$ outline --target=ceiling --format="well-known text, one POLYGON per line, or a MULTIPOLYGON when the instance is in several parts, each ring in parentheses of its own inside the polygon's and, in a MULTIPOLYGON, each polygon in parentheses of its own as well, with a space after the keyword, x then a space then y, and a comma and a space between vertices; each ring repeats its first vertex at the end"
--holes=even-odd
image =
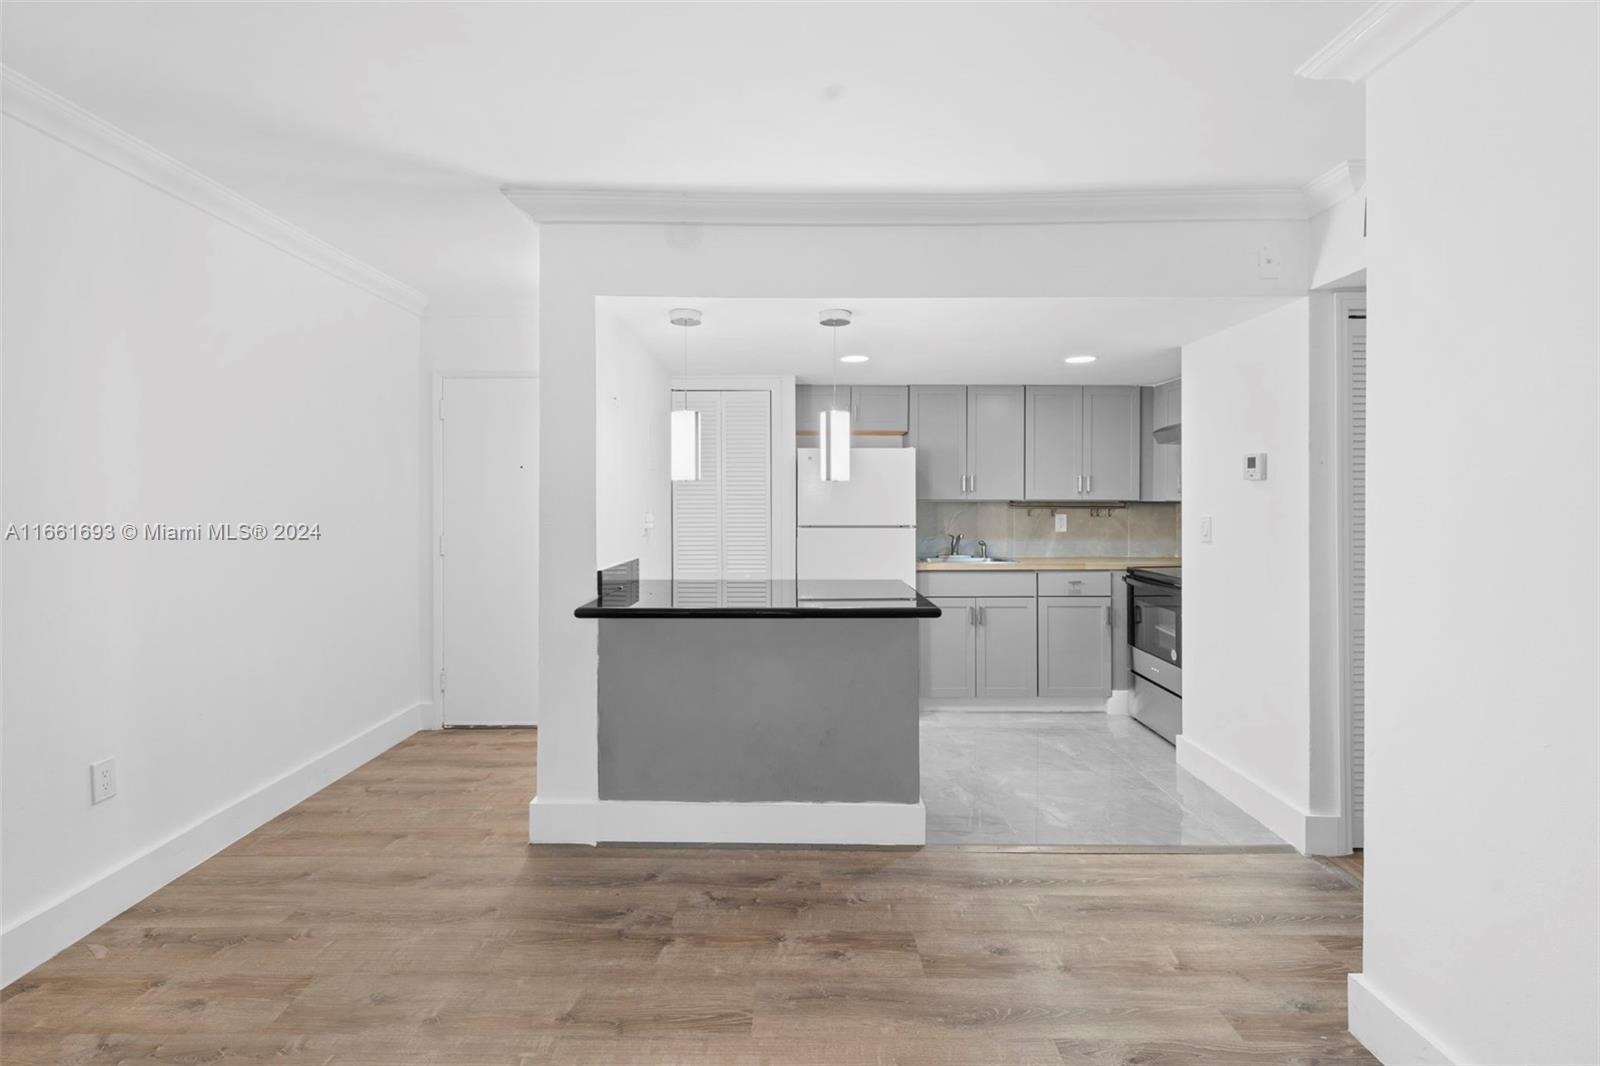
POLYGON ((1154 384, 1179 375, 1179 347, 1282 305, 1288 298, 1194 298, 736 299, 687 297, 669 298, 606 297, 597 301, 597 313, 610 318, 678 372, 682 362, 683 329, 668 323, 668 309, 687 306, 703 311, 703 325, 689 330, 690 375, 795 375, 804 383, 824 384, 832 381, 831 331, 817 322, 820 309, 845 306, 855 314, 851 325, 838 329, 839 354, 867 354, 868 363, 839 365, 839 384, 1154 384), (1063 356, 1094 353, 1095 363, 1067 366, 1063 356))
POLYGON ((9 1, 0 10, 4 63, 428 294, 438 310, 531 302, 537 278, 536 231, 498 192, 503 184, 825 190, 996 191, 1299 185, 1344 160, 1363 156, 1362 90, 1347 83, 1295 79, 1291 71, 1366 7, 1365 3, 920 4, 43 3, 9 1))

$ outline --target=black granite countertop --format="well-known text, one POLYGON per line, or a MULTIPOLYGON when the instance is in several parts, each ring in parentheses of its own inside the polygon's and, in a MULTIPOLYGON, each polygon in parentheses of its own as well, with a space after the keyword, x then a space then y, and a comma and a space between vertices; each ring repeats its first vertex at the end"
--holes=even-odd
POLYGON ((941 615, 940 608, 904 582, 892 580, 771 581, 708 580, 704 581, 645 580, 603 584, 604 594, 576 609, 576 618, 934 618, 941 615))

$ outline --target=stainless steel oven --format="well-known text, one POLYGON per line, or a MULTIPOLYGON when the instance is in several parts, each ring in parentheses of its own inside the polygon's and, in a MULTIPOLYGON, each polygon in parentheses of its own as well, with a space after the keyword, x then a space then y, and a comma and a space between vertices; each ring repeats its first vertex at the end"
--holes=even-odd
POLYGON ((1133 568, 1125 577, 1128 599, 1128 638, 1133 676, 1132 709, 1134 718, 1172 743, 1182 730, 1182 586, 1181 567, 1133 568))

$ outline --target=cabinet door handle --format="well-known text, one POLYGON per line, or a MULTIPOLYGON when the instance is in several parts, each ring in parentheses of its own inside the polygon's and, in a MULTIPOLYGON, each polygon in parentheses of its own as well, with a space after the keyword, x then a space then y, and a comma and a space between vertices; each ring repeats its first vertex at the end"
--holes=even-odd
POLYGON ((986 624, 986 610, 984 606, 981 605, 977 607, 977 625, 982 626, 986 624))
POLYGON ((977 608, 969 604, 968 613, 969 625, 975 627, 977 624, 977 608))
POLYGON ((1086 492, 1092 493, 1092 474, 1086 475, 1086 492))
POLYGON ((1105 605, 1101 607, 1104 614, 1104 623, 1108 629, 1112 624, 1112 613, 1109 605, 1105 605))
POLYGON ((1078 494, 1082 494, 1083 490, 1083 476, 1081 473, 1077 475, 1076 486, 1076 490, 1078 494))

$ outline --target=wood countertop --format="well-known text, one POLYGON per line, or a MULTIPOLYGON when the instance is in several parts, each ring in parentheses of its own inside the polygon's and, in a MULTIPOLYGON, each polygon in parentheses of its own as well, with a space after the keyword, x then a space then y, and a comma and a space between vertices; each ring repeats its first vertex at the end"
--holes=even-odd
POLYGON ((917 561, 918 572, 949 571, 1080 571, 1123 570, 1136 567, 1154 567, 1181 566, 1181 559, 1176 557, 1107 557, 1024 558, 997 563, 937 562, 917 561))

